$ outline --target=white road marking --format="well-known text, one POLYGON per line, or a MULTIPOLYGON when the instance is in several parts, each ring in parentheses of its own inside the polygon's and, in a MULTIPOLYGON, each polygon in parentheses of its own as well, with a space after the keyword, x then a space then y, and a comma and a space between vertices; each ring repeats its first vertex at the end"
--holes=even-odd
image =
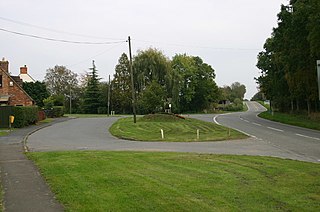
POLYGON ((280 132, 285 132, 283 130, 271 127, 266 127, 269 129, 274 130, 280 132))
MULTIPOLYGON (((232 128, 250 137, 260 140, 263 140, 259 138, 258 138, 255 136, 245 132, 236 128, 232 128)), ((213 120, 216 124, 221 125, 216 119, 217 117, 221 115, 225 115, 226 114, 221 114, 219 115, 217 115, 213 117, 213 120)), ((240 119, 242 119, 241 116, 240 119)))
POLYGON ((244 119, 242 120, 246 122, 249 123, 249 121, 244 119))
POLYGON ((262 126, 262 125, 258 123, 253 122, 251 123, 257 126, 262 126))
POLYGON ((294 134, 301 137, 312 139, 317 140, 319 140, 320 142, 320 138, 313 137, 300 134, 294 134))
POLYGON ((213 117, 213 120, 215 124, 220 125, 222 125, 215 119, 220 115, 217 115, 213 117))
MULTIPOLYGON (((245 132, 236 128, 232 128, 250 137, 260 140, 260 139, 253 135, 245 132)), ((262 139, 261 138, 261 140, 262 140, 262 139)))

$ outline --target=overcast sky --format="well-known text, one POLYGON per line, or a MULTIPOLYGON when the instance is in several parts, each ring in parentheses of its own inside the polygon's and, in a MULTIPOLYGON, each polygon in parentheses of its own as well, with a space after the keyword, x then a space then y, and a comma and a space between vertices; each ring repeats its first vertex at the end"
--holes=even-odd
MULTIPOLYGON (((246 98, 250 98, 257 92, 254 77, 259 76, 259 70, 255 67, 258 53, 262 48, 265 41, 270 35, 277 22, 277 14, 280 10, 281 4, 288 4, 287 0, 177 0, 164 0, 160 1, 144 0, 112 0, 54 0, 0 0, 0 28, 6 30, 49 38, 72 41, 95 42, 110 42, 125 41, 130 34, 132 41, 132 49, 134 56, 138 50, 144 50, 150 47, 157 48, 170 58, 178 52, 200 57, 214 68, 216 75, 216 81, 219 86, 229 85, 237 81, 247 86, 246 98)), ((100 45, 75 44, 49 41, 22 36, 0 31, 0 58, 4 57, 9 61, 11 74, 18 75, 20 66, 27 65, 31 76, 37 80, 43 80, 47 69, 58 65, 62 65, 79 74, 83 73, 91 67, 94 58, 99 76, 105 79, 114 73, 114 68, 122 52, 128 53, 128 44, 124 42, 100 45)))

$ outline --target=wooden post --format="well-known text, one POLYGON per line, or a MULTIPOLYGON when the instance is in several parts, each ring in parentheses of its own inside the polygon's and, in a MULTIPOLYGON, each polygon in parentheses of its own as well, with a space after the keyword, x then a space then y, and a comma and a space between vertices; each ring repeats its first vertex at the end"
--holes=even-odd
POLYGON ((161 138, 164 139, 164 133, 163 129, 159 130, 161 131, 161 138))
POLYGON ((198 128, 197 130, 197 140, 199 140, 200 136, 200 132, 198 128))

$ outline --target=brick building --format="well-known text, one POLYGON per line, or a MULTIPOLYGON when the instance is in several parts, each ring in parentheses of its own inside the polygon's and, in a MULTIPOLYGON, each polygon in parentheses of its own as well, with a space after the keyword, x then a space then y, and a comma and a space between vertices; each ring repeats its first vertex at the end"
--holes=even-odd
MULTIPOLYGON (((35 104, 33 99, 24 91, 22 87, 23 83, 22 79, 18 76, 11 76, 9 72, 9 62, 7 61, 3 58, 0 62, 0 105, 21 106, 31 106, 35 104)), ((27 69, 23 69, 24 72, 27 69)))

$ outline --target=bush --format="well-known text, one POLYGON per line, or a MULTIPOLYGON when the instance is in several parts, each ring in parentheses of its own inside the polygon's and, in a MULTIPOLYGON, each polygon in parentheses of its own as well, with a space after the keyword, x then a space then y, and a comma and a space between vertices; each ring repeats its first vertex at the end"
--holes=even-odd
POLYGON ((17 128, 21 128, 30 125, 35 124, 38 120, 38 107, 23 107, 19 106, 13 108, 13 114, 15 118, 14 121, 13 127, 17 128))
POLYGON ((46 116, 50 118, 62 117, 64 114, 64 107, 62 106, 53 106, 52 108, 48 109, 45 110, 46 116))
POLYGON ((224 109, 226 111, 242 111, 243 109, 243 104, 231 104, 227 105, 224 109))
POLYGON ((99 107, 97 112, 99 113, 97 114, 106 114, 107 112, 107 108, 105 107, 99 107))

